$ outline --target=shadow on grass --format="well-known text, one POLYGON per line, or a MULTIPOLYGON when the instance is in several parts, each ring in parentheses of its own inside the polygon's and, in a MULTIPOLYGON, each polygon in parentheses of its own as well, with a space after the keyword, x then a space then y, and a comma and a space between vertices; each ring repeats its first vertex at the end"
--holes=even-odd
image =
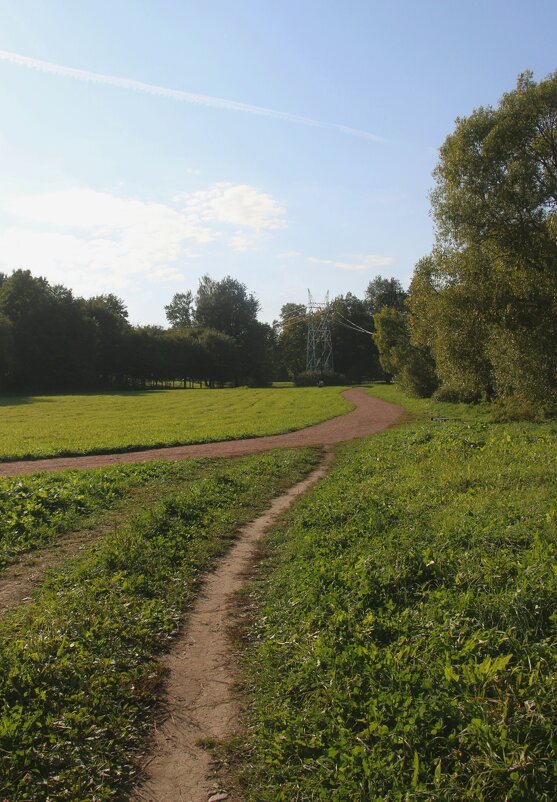
POLYGON ((0 407, 5 407, 25 405, 40 403, 47 403, 52 402, 56 399, 52 398, 30 396, 0 395, 0 407))
POLYGON ((125 398, 146 396, 158 393, 167 392, 166 388, 151 388, 142 390, 128 390, 114 391, 110 390, 90 391, 71 391, 65 392, 22 395, 0 394, 0 407, 5 407, 46 403, 53 403, 62 398, 73 397, 81 397, 85 398, 98 397, 125 397, 125 398))

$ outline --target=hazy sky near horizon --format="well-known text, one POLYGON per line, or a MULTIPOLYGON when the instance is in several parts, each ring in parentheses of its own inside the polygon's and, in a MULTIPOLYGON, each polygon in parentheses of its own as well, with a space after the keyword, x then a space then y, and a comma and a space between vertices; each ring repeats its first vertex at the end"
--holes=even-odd
POLYGON ((217 279, 229 274, 245 283, 261 300, 261 319, 271 321, 286 301, 306 302, 308 287, 316 296, 363 292, 374 275, 395 276, 407 286, 415 262, 430 250, 434 238, 428 197, 439 146, 454 127, 454 120, 481 105, 496 104, 502 93, 514 87, 518 73, 530 68, 538 81, 557 68, 557 3, 546 0, 421 0, 139 0, 0 0, 0 271, 25 267, 84 296, 113 292, 125 300, 133 322, 165 324, 164 307, 176 291, 194 290, 204 272, 217 279))

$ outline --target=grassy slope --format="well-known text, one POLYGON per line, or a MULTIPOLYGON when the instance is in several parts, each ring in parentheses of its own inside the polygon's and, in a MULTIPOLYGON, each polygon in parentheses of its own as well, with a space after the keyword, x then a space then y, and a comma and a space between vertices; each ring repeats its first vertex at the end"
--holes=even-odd
POLYGON ((376 384, 368 391, 371 395, 402 406, 411 414, 425 419, 440 418, 446 418, 450 420, 477 422, 483 421, 490 422, 492 417, 492 407, 489 403, 475 404, 437 402, 430 399, 412 397, 404 394, 396 385, 376 384))
MULTIPOLYGON (((341 448, 332 474, 290 515, 288 526, 276 530, 270 543, 271 555, 259 588, 259 609, 247 658, 253 693, 252 730, 244 750, 254 768, 245 776, 246 798, 259 802, 284 800, 464 802, 550 802, 557 797, 555 750, 557 681, 555 671, 557 577, 555 569, 557 472, 556 425, 489 424, 482 409, 408 400, 407 407, 423 417, 399 428, 341 448), (430 420, 431 416, 463 419, 446 422, 430 420)), ((382 398, 401 401, 395 388, 381 388, 382 398)))
POLYGON ((0 460, 129 450, 143 447, 227 440, 281 433, 301 428, 345 413, 353 407, 340 396, 341 388, 274 388, 266 389, 178 390, 30 397, 0 396, 0 460))
POLYGON ((160 668, 153 657, 167 646, 194 592, 197 577, 228 545, 238 525, 250 520, 275 495, 307 473, 319 457, 314 449, 271 452, 265 455, 212 464, 203 475, 184 484, 183 488, 134 518, 121 529, 110 534, 82 559, 74 560, 47 581, 33 603, 0 622, 0 799, 41 802, 86 800, 93 802, 127 798, 126 789, 137 770, 133 756, 148 729, 160 679, 160 668))
POLYGON ((9 478, 0 478, 0 572, 20 554, 50 545, 59 534, 74 528, 95 525, 104 512, 116 506, 118 517, 126 513, 124 508, 131 504, 142 505, 151 497, 159 497, 187 481, 192 481, 214 464, 208 460, 191 460, 186 462, 157 462, 117 466, 86 471, 74 471, 9 478))

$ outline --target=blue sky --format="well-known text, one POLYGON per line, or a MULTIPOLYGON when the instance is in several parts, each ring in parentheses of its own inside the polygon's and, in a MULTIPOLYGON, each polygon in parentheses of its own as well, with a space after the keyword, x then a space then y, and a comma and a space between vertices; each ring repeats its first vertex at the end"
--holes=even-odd
POLYGON ((396 276, 407 286, 415 263, 434 242, 428 197, 439 147, 456 121, 479 105, 496 104, 502 93, 514 87, 518 73, 530 68, 538 81, 557 68, 557 3, 543 0, 422 1, 318 0, 0 0, 0 270, 26 267, 85 296, 113 291, 126 301, 133 322, 164 324, 164 305, 176 291, 194 290, 204 272, 217 279, 229 274, 243 281, 261 300, 261 318, 271 322, 286 301, 305 302, 309 287, 316 297, 352 292, 361 296, 374 275, 396 276), (308 124, 293 116, 331 125, 308 124), (236 103, 258 108, 240 111, 236 103))

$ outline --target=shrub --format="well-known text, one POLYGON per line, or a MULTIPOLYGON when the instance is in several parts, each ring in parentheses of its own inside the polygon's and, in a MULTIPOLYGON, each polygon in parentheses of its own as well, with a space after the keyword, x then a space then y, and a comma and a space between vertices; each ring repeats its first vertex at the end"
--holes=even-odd
POLYGON ((460 387, 449 384, 443 384, 434 392, 432 397, 435 401, 453 403, 478 403, 481 399, 480 391, 464 387, 460 387))
POLYGON ((315 386, 322 382, 326 386, 330 386, 343 385, 347 383, 346 377, 343 374, 332 371, 304 371, 296 376, 294 380, 296 385, 301 387, 310 386, 315 386))
POLYGON ((492 421, 503 423, 514 421, 541 421, 547 418, 555 417, 557 414, 557 408, 546 405, 535 404, 531 399, 521 396, 511 396, 499 399, 494 402, 493 406, 492 421))

